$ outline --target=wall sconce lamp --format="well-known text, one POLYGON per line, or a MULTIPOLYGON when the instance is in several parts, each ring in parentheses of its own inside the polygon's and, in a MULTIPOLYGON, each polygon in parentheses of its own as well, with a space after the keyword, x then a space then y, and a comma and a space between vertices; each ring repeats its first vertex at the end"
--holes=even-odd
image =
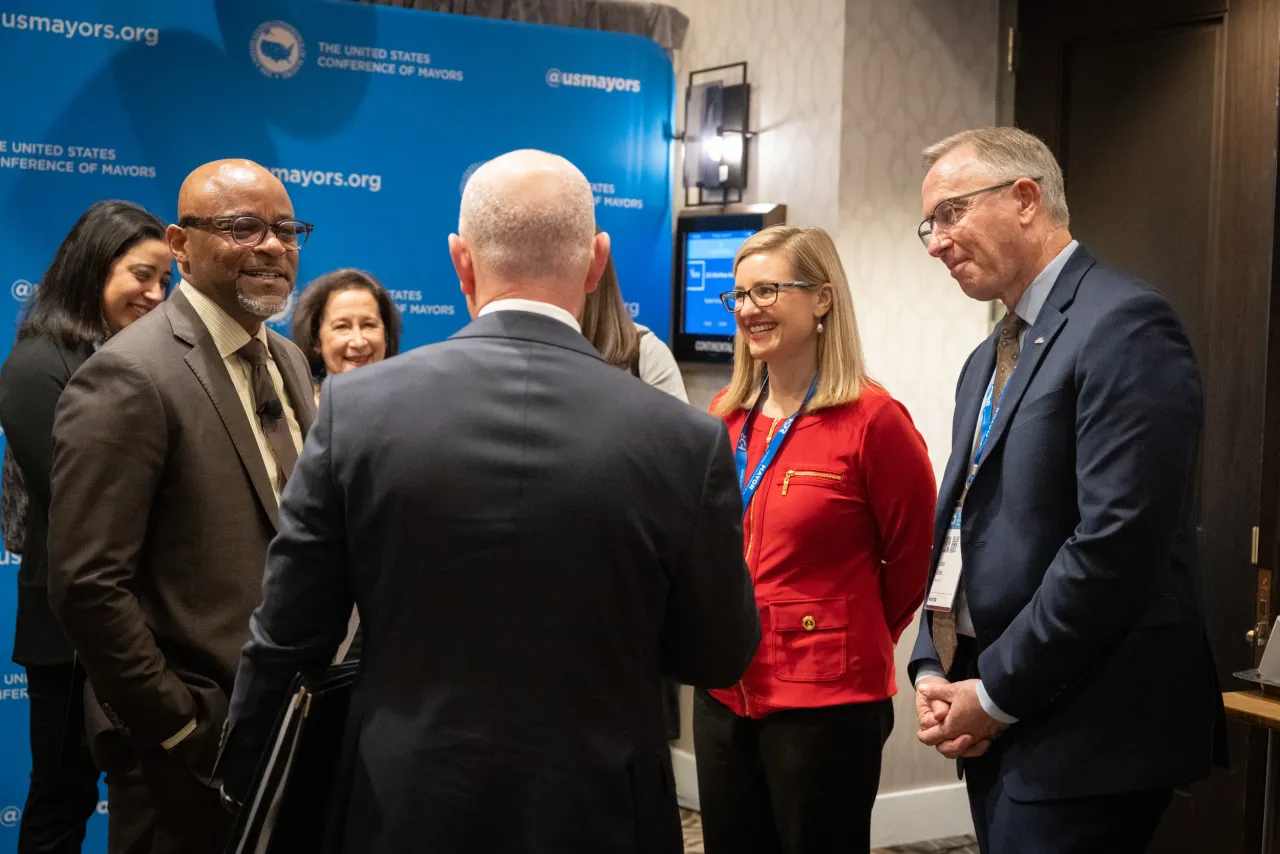
POLYGON ((684 144, 683 179, 687 206, 741 203, 748 176, 748 142, 756 135, 749 130, 750 85, 747 81, 747 62, 742 62, 690 72, 685 104, 685 132, 678 137, 684 144))

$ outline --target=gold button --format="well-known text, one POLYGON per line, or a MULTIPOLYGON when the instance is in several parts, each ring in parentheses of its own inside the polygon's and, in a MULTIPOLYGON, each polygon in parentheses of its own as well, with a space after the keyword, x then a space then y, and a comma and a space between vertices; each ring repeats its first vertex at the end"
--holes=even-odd
POLYGON ((811 616, 805 616, 802 622, 803 628, 807 631, 813 631, 816 627, 816 620, 811 616))

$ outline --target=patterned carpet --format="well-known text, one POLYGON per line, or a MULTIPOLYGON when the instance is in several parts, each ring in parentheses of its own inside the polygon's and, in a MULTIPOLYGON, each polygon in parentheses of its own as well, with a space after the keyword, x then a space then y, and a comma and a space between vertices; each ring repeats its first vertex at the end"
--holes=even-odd
MULTIPOLYGON (((956 837, 891 848, 873 849, 869 854, 979 854, 977 845, 973 837, 956 837)), ((699 813, 682 808, 681 813, 685 844, 684 848, 685 854, 705 854, 702 837, 701 821, 699 813)))

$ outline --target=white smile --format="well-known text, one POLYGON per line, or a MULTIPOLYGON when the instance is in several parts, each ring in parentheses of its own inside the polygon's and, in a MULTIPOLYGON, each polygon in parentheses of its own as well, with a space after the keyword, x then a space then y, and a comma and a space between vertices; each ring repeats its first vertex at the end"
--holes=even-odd
POLYGON ((748 331, 752 334, 761 334, 770 331, 776 327, 777 323, 766 323, 748 326, 748 331))

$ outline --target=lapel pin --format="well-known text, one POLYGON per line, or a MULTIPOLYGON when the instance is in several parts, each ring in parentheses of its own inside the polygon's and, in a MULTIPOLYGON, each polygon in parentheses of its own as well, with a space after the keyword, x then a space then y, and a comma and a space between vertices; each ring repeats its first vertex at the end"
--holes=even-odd
POLYGON ((1039 337, 1035 339, 1034 343, 1038 345, 1043 344, 1045 340, 1043 337, 1039 337))

